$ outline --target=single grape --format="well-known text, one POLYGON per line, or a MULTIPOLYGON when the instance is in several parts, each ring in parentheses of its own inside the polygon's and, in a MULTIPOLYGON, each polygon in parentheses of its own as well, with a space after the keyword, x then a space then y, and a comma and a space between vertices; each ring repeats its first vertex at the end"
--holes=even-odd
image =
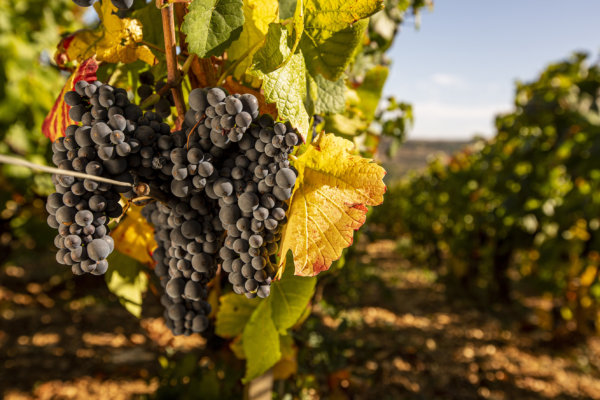
POLYGON ((82 241, 80 237, 76 235, 70 235, 66 237, 65 237, 63 242, 65 247, 70 250, 74 250, 78 247, 81 246, 82 241))
POLYGON ((248 280, 247 280, 244 286, 247 291, 252 292, 257 290, 258 288, 258 284, 254 279, 250 279, 248 280))
POLYGON ((288 132, 285 136, 285 141, 287 146, 296 146, 298 143, 298 137, 296 133, 292 132, 288 132))
POLYGON ((224 91, 222 89, 218 88, 213 88, 207 91, 207 100, 210 105, 214 107, 225 99, 226 95, 224 91))
POLYGON ((59 224, 68 225, 72 224, 74 221, 76 212, 75 208, 70 207, 66 206, 61 206, 56 212, 56 219, 59 224))
POLYGON ((255 96, 254 96, 250 94, 243 94, 240 98, 240 100, 243 104, 244 111, 248 112, 251 116, 253 118, 259 117, 258 116, 258 110, 259 106, 258 101, 255 96))
POLYGON ((221 222, 225 225, 230 225, 234 224, 240 216, 240 209, 236 206, 227 206, 221 208, 219 212, 219 218, 221 222))
POLYGON ((228 180, 224 178, 221 178, 214 182, 213 189, 214 191, 217 196, 222 197, 230 196, 233 192, 233 184, 228 180))
POLYGON ((203 273, 207 273, 212 265, 212 260, 210 256, 206 254, 198 254, 193 256, 192 261, 192 267, 197 271, 203 273))
POLYGON ((270 294, 270 285, 260 285, 258 289, 257 290, 257 296, 261 298, 265 298, 269 296, 270 294))
POLYGON ((173 178, 180 181, 186 179, 188 176, 188 169, 185 165, 179 164, 174 164, 172 170, 171 175, 172 173, 173 178))
POLYGON ((232 96, 228 96, 225 100, 225 105, 227 113, 233 116, 237 115, 238 114, 243 111, 243 106, 242 102, 238 99, 232 96))
POLYGON ((259 198, 255 193, 249 192, 244 192, 238 199, 238 206, 242 212, 246 212, 246 213, 254 211, 258 207, 259 203, 259 198))
POLYGON ((252 257, 251 263, 252 267, 257 270, 261 270, 265 268, 266 264, 266 261, 264 257, 254 257, 253 259, 252 257))
POLYGON ((249 245, 253 248, 259 248, 261 247, 263 243, 263 239, 262 236, 255 234, 251 236, 250 235, 249 241, 248 239, 249 245))
POLYGON ((284 219, 286 215, 284 210, 282 208, 278 207, 276 208, 274 208, 271 212, 271 216, 277 220, 280 221, 284 219))
POLYGON ((112 4, 116 7, 120 9, 125 10, 130 9, 133 4, 134 0, 111 0, 112 4))
POLYGON ((198 221, 194 220, 189 220, 185 222, 184 222, 181 227, 181 232, 184 237, 188 239, 192 239, 202 234, 202 226, 198 221))
POLYGON ((155 105, 155 109, 157 114, 164 118, 168 117, 171 113, 171 104, 167 98, 163 97, 158 100, 158 101, 155 105))
POLYGON ((195 88, 197 89, 192 90, 189 95, 188 102, 191 108, 196 111, 204 112, 208 104, 207 98, 207 94, 205 89, 195 88))
POLYGON ((119 114, 113 114, 109 119, 109 124, 108 124, 113 130, 118 131, 125 131, 127 127, 127 121, 125 117, 119 114))
POLYGON ((192 321, 192 331, 197 332, 202 332, 206 330, 209 324, 209 322, 208 318, 204 315, 197 315, 192 321))
POLYGON ((276 187, 273 187, 273 193, 277 199, 281 200, 282 201, 286 201, 290 198, 292 193, 290 188, 284 189, 278 186, 274 186, 276 187))
POLYGON ((189 280, 185 285, 184 292, 184 296, 189 299, 192 300, 200 300, 203 294, 203 287, 199 283, 189 280))
POLYGON ((258 207, 257 209, 253 211, 253 215, 255 219, 259 221, 263 221, 267 219, 269 214, 269 212, 267 208, 263 207, 258 207))
POLYGON ((283 168, 277 172, 276 177, 276 182, 278 186, 284 189, 288 189, 293 187, 295 183, 296 179, 296 173, 292 169, 288 168, 283 168))
POLYGON ((214 166, 209 162, 208 161, 204 161, 198 164, 198 174, 203 177, 209 177, 213 174, 214 170, 214 166))
POLYGON ((87 250, 89 258, 95 261, 99 261, 105 259, 110 253, 110 248, 108 244, 105 240, 101 239, 93 239, 87 246, 87 250))
POLYGON ((96 263, 96 267, 94 271, 90 272, 94 275, 103 275, 108 269, 108 261, 106 260, 101 260, 96 263))
POLYGON ((87 210, 81 210, 76 213, 75 217, 75 221, 79 226, 84 227, 92 224, 93 219, 93 214, 91 211, 87 210))
POLYGON ((165 290, 168 296, 172 298, 180 298, 183 294, 185 286, 185 282, 184 280, 180 278, 175 278, 177 279, 170 279, 165 288, 165 290))

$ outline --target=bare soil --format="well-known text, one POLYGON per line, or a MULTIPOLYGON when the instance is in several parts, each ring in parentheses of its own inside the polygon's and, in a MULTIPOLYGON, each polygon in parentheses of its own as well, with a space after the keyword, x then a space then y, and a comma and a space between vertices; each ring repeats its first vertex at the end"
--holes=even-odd
MULTIPOLYGON (((314 302, 311 328, 298 331, 301 358, 315 354, 303 335, 320 334, 328 343, 313 350, 338 361, 326 364, 300 365, 299 372, 303 379, 313 373, 318 383, 309 389, 302 387, 295 395, 318 399, 600 399, 600 337, 564 338, 558 341, 546 332, 521 323, 507 311, 486 314, 467 302, 449 299, 443 286, 437 283, 432 273, 409 264, 397 255, 394 241, 385 240, 360 245, 357 263, 346 268, 363 268, 358 278, 346 277, 344 282, 323 279, 314 302), (359 288, 358 300, 347 296, 348 286, 359 288), (334 302, 341 312, 332 314, 324 306, 334 302)), ((148 295, 148 305, 141 321, 130 315, 107 290, 101 277, 74 277, 48 259, 40 259, 37 264, 7 265, 0 270, 0 392, 4 399, 131 399, 155 392, 158 388, 161 368, 157 358, 171 352, 202 351, 204 340, 200 338, 174 338, 162 323, 160 306, 153 295, 148 295)))

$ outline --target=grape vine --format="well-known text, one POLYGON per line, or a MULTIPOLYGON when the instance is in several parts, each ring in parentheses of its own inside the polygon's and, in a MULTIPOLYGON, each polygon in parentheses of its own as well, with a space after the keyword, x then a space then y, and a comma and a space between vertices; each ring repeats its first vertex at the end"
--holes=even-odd
MULTIPOLYGON (((297 173, 287 159, 299 139, 291 125, 277 122, 268 114, 259 115, 258 99, 250 94, 228 94, 220 88, 194 89, 189 96, 190 108, 185 117, 182 130, 171 133, 170 128, 161 118, 169 116, 171 104, 165 95, 168 112, 142 111, 139 106, 130 103, 124 90, 98 82, 78 81, 74 90, 64 94, 64 102, 70 106, 69 117, 82 125, 68 125, 64 134, 53 143, 53 161, 60 170, 74 170, 127 182, 134 186, 140 182, 159 188, 167 202, 151 203, 144 208, 143 214, 154 227, 158 249, 153 253, 156 274, 165 290, 162 300, 168 327, 177 335, 205 331, 211 307, 207 301, 207 284, 214 276, 220 263, 236 293, 267 298, 276 269, 277 246, 297 173)), ((56 173, 53 177, 56 190, 47 200, 48 224, 59 231, 55 241, 57 262, 70 266, 74 274, 104 274, 108 268, 107 256, 114 250, 114 242, 108 234, 109 219, 120 217, 124 208, 119 204, 120 194, 129 199, 136 197, 134 188, 56 173)), ((138 90, 143 100, 152 95, 153 76, 145 72, 140 79, 147 81, 138 90)))
MULTIPOLYGON (((279 337, 294 326, 304 313, 314 290, 315 275, 328 269, 352 241, 353 232, 364 223, 367 207, 380 204, 385 190, 382 168, 358 155, 353 142, 326 132, 343 133, 324 116, 345 112, 345 92, 361 85, 345 82, 362 35, 367 35, 368 17, 382 8, 382 1, 363 0, 358 12, 339 1, 331 6, 340 10, 335 22, 321 19, 321 5, 299 3, 279 12, 277 2, 267 5, 232 0, 232 8, 202 0, 145 2, 108 0, 73 0, 76 6, 93 7, 101 24, 63 36, 55 58, 58 67, 72 72, 43 126, 43 133, 52 140, 52 161, 58 168, 50 170, 55 190, 47 199, 48 224, 56 230, 56 262, 69 266, 74 274, 106 274, 110 289, 120 296, 120 290, 110 284, 122 271, 123 258, 115 252, 128 254, 141 275, 153 272, 150 283, 160 295, 166 325, 176 335, 200 334, 242 340, 247 361, 246 381, 269 369, 281 358, 279 337), (238 309, 227 304, 233 300, 252 305, 246 319, 229 315, 238 309), (324 65, 317 55, 331 52, 333 63, 324 65), (227 327, 227 318, 241 325, 227 327), (260 8, 265 15, 253 14, 260 8)), ((375 112, 350 110, 350 114, 366 119, 375 112)), ((132 300, 123 301, 131 312, 132 300)), ((379 97, 381 85, 372 90, 379 97)))

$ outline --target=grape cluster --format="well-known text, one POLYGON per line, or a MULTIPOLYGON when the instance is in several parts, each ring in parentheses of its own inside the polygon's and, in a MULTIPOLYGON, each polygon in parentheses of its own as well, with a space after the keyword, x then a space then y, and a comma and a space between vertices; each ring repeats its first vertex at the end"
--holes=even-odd
MULTIPOLYGON (((141 103, 155 93, 157 93, 166 85, 166 81, 162 80, 155 82, 155 79, 151 71, 145 71, 138 76, 141 83, 137 90, 141 103)), ((171 91, 169 90, 159 98, 153 106, 156 113, 163 118, 166 118, 171 115, 171 109, 174 105, 174 99, 171 91)))
MULTIPOLYGON (((112 4, 119 9, 123 10, 127 10, 131 8, 133 4, 134 0, 111 0, 112 4)), ((74 3, 79 6, 84 7, 88 7, 92 6, 95 2, 97 0, 73 0, 74 3)))
POLYGON ((185 123, 187 140, 186 147, 176 147, 171 150, 172 174, 171 193, 180 198, 202 199, 204 203, 217 201, 218 219, 225 233, 222 244, 218 250, 222 265, 235 292, 250 297, 268 297, 270 290, 270 283, 276 269, 273 264, 281 229, 286 221, 287 201, 291 196, 297 174, 288 162, 288 156, 298 142, 298 136, 289 124, 277 123, 267 113, 259 117, 258 100, 250 94, 228 95, 220 88, 194 89, 189 96, 190 109, 186 115, 185 123))
POLYGON ((214 209, 196 201, 189 202, 173 198, 166 204, 158 202, 147 205, 143 210, 143 216, 155 226, 155 237, 158 247, 152 255, 156 263, 155 272, 166 292, 161 296, 161 302, 165 308, 164 317, 167 325, 175 335, 196 333, 205 331, 209 324, 208 316, 211 310, 210 304, 206 301, 208 294, 207 283, 214 277, 217 268, 215 255, 220 226, 213 227, 212 221, 217 218, 212 214, 214 209))
MULTIPOLYGON (((75 90, 65 93, 64 101, 70 106, 69 117, 82 125, 71 125, 66 128, 64 137, 59 138, 52 144, 53 162, 59 169, 83 172, 89 175, 114 179, 119 181, 133 183, 133 177, 128 171, 130 154, 140 150, 140 142, 130 136, 137 126, 130 120, 142 114, 140 109, 129 102, 126 91, 96 81, 91 84, 85 81, 75 83, 75 90)), ((67 175, 53 175, 56 192, 50 195, 47 201, 48 225, 59 230, 54 242, 58 249, 56 256, 57 262, 71 266, 73 273, 79 275, 84 273, 103 274, 108 268, 107 257, 114 248, 114 242, 108 234, 108 219, 121 216, 120 194, 131 190, 126 186, 118 186, 85 178, 77 178, 67 175)))
MULTIPOLYGON (((167 325, 176 335, 203 332, 207 329, 210 310, 207 285, 214 276, 220 263, 236 293, 252 297, 267 297, 276 268, 275 259, 288 205, 297 174, 287 158, 300 139, 289 123, 276 122, 268 115, 259 115, 258 99, 249 94, 228 94, 220 88, 194 89, 189 96, 190 110, 186 113, 182 129, 171 133, 169 125, 163 122, 164 113, 143 110, 128 100, 126 91, 97 82, 78 81, 74 90, 65 94, 65 102, 70 106, 69 115, 78 125, 68 126, 64 136, 53 143, 53 161, 60 169, 71 170, 131 183, 145 183, 160 195, 160 202, 149 203, 143 210, 143 215, 155 228, 154 235, 159 248, 152 254, 156 263, 155 272, 165 290, 162 297, 167 325)), ((105 258, 115 248, 107 227, 110 218, 121 216, 120 197, 133 198, 136 194, 132 188, 64 175, 54 175, 56 192, 47 199, 48 223, 59 231, 55 241, 58 248, 57 261, 71 266, 75 275, 84 273, 103 274, 109 266, 105 258)), ((141 78, 150 87, 151 75, 147 74, 141 78)))

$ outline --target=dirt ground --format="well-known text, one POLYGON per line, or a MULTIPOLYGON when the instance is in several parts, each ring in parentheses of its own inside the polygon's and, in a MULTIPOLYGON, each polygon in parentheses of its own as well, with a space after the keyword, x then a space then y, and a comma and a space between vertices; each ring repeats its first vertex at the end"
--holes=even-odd
MULTIPOLYGON (((436 283, 431 273, 410 265, 396 256, 394 241, 379 241, 365 246, 357 266, 366 269, 357 282, 347 277, 359 290, 358 302, 338 291, 344 288, 324 279, 319 286, 309 325, 311 332, 298 332, 301 359, 318 353, 336 361, 322 364, 313 356, 314 365, 300 365, 299 373, 306 377, 309 373, 319 374, 320 383, 297 394, 304 398, 345 399, 600 399, 600 338, 575 338, 558 342, 546 333, 498 314, 491 316, 466 303, 448 300, 443 286, 436 283), (327 310, 326 303, 336 301, 342 312, 334 313, 327 310), (324 344, 309 345, 311 334, 320 334, 324 344)), ((49 260, 41 260, 35 265, 6 265, 0 272, 0 392, 4 399, 130 399, 155 392, 159 384, 160 367, 158 357, 174 351, 201 351, 205 341, 199 338, 173 338, 162 323, 159 305, 151 299, 141 321, 130 315, 107 290, 98 277, 72 277, 49 260)))
MULTIPOLYGON (((464 301, 448 299, 444 286, 436 283, 430 272, 417 268, 398 258, 395 241, 379 241, 367 245, 358 267, 365 269, 354 285, 362 285, 357 306, 341 305, 344 311, 334 319, 327 316, 327 311, 315 307, 314 313, 322 317, 324 325, 332 329, 323 336, 335 333, 336 327, 343 319, 348 327, 338 340, 345 343, 337 349, 347 356, 335 379, 329 379, 328 392, 341 394, 341 398, 375 399, 600 399, 600 338, 562 337, 559 341, 547 332, 538 329, 525 319, 517 318, 508 310, 501 310, 492 315, 478 311, 474 305, 464 301)), ((352 286, 352 280, 345 285, 352 286)))

